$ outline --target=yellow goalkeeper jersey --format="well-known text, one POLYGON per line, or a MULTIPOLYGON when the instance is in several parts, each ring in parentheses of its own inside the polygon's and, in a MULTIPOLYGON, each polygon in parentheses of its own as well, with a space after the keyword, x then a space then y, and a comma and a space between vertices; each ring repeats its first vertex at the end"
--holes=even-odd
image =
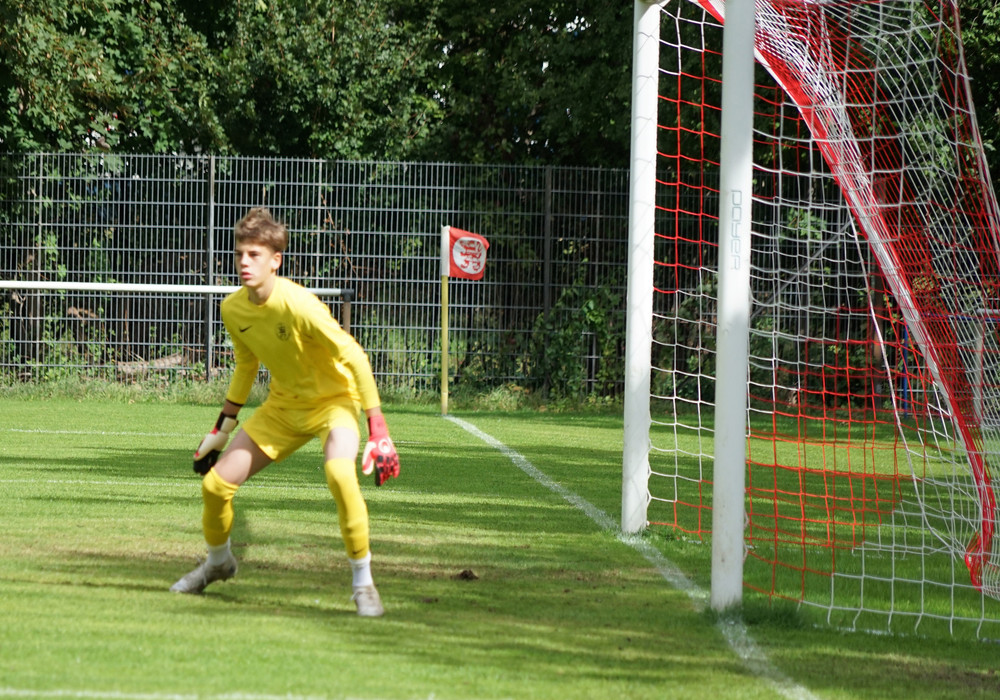
POLYGON ((267 301, 260 306, 251 302, 245 287, 227 296, 221 306, 223 322, 232 340, 236 365, 226 398, 239 405, 246 402, 261 364, 271 373, 268 401, 280 406, 299 408, 314 406, 331 399, 349 397, 368 409, 380 405, 380 399, 367 355, 353 337, 341 328, 324 303, 305 288, 286 278, 278 277, 267 301))

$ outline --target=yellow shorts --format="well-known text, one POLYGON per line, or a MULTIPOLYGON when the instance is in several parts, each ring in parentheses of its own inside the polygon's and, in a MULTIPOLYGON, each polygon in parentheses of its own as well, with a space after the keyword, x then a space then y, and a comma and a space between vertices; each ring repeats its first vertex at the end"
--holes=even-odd
POLYGON ((350 428, 360 435, 359 420, 361 407, 359 403, 347 397, 318 406, 301 409, 293 409, 275 406, 268 401, 264 402, 243 425, 243 429, 265 454, 276 462, 285 459, 314 437, 324 444, 331 430, 336 427, 350 428))

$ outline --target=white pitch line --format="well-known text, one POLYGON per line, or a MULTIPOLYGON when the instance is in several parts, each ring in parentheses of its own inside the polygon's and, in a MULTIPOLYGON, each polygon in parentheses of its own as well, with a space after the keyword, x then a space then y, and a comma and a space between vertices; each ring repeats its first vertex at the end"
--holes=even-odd
MULTIPOLYGON (((618 540, 635 550, 654 566, 664 579, 674 587, 686 593, 699 610, 704 609, 709 597, 707 593, 687 577, 685 573, 654 547, 637 536, 627 536, 621 533, 618 523, 603 511, 555 481, 538 469, 522 455, 472 424, 453 416, 448 415, 447 419, 502 453, 527 475, 559 496, 584 513, 603 530, 618 530, 618 540)), ((741 623, 729 620, 718 622, 717 626, 729 645, 750 671, 773 686, 782 696, 794 700, 817 700, 815 696, 806 688, 796 683, 774 666, 750 636, 746 627, 741 623)))

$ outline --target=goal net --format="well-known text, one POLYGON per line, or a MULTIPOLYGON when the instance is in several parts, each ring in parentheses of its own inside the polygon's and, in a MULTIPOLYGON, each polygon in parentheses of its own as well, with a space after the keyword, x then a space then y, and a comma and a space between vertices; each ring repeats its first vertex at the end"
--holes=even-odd
MULTIPOLYGON (((955 0, 756 1, 752 235, 744 589, 822 610, 830 623, 851 628, 890 630, 936 627, 994 637, 1000 634, 1000 533, 996 533, 1000 484, 1000 219, 972 108, 955 0)), ((659 89, 649 491, 648 519, 698 541, 710 533, 715 407, 741 388, 715 385, 718 272, 722 36, 725 8, 722 0, 673 0, 660 4, 659 89)))

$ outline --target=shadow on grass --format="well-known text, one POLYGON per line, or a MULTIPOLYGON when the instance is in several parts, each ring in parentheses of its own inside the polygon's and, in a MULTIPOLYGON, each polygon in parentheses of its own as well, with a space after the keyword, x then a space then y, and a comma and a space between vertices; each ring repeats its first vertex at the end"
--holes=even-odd
POLYGON ((76 449, 63 447, 57 453, 36 447, 28 454, 9 451, 4 470, 9 476, 30 476, 35 481, 81 479, 113 479, 136 483, 144 479, 160 479, 195 480, 199 478, 192 470, 191 451, 125 447, 120 448, 103 446, 98 448, 76 449))
MULTIPOLYGON (((470 556, 487 562, 471 575, 459 575, 457 562, 430 562, 420 565, 391 553, 377 557, 376 575, 388 613, 382 620, 358 619, 350 599, 350 578, 342 553, 298 559, 292 551, 273 557, 250 546, 236 548, 242 568, 234 580, 213 584, 202 597, 168 593, 169 584, 194 564, 193 559, 159 553, 141 559, 126 554, 62 553, 58 568, 40 567, 41 581, 18 576, 17 583, 56 590, 54 596, 87 600, 88 609, 78 624, 107 633, 101 606, 118 606, 112 617, 140 610, 158 625, 201 628, 206 624, 241 635, 251 628, 256 649, 281 641, 269 655, 280 664, 283 657, 315 655, 317 663, 347 641, 352 657, 382 659, 387 677, 398 664, 435 671, 412 687, 418 696, 433 692, 439 674, 504 679, 504 683, 626 684, 651 690, 667 682, 693 682, 704 674, 746 676, 740 664, 717 639, 709 623, 692 610, 684 595, 657 584, 648 570, 622 570, 600 562, 581 562, 578 566, 537 554, 504 564, 503 559, 483 550, 470 556), (282 636, 287 629, 303 630, 301 645, 291 644, 282 636), (333 651, 317 650, 317 633, 333 651)), ((190 640, 189 653, 207 654, 203 640, 190 640)), ((233 639, 229 651, 242 649, 251 640, 233 639)))

